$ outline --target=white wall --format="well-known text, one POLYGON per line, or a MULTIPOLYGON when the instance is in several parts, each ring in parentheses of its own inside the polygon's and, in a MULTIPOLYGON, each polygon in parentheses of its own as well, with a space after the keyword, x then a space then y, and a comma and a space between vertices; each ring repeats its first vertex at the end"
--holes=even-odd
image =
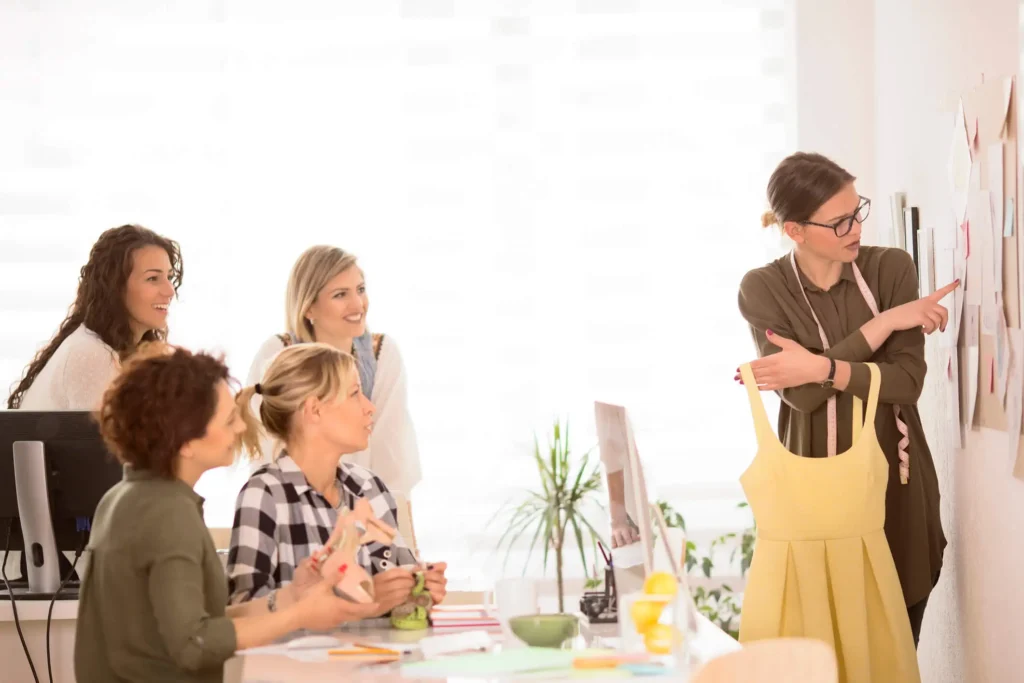
MULTIPOLYGON (((869 0, 790 0, 793 11, 788 14, 792 22, 790 48, 793 68, 790 100, 795 103, 795 136, 797 149, 825 154, 857 176, 857 188, 861 195, 875 199, 875 113, 873 93, 875 76, 873 44, 875 28, 873 3, 869 0)), ((876 243, 877 221, 870 221, 863 227, 865 242, 876 243)))
MULTIPOLYGON (((931 372, 920 405, 940 479, 944 527, 949 540, 943 575, 928 607, 919 651, 923 680, 930 683, 1021 681, 1024 676, 1024 651, 1019 642, 1024 629, 1024 592, 1018 589, 1017 575, 1024 564, 1024 537, 1014 530, 1024 515, 1024 483, 1012 478, 1005 434, 971 432, 966 452, 954 448, 943 418, 948 400, 939 373, 931 372)), ((902 189, 921 210, 924 225, 943 213, 949 202, 944 193, 949 117, 959 94, 980 81, 1015 74, 1019 68, 1018 0, 988 0, 978 3, 942 0, 876 0, 875 9, 876 206, 888 207, 886 196, 902 189)), ((887 207, 874 223, 878 229, 888 226, 887 207)), ((934 368, 937 362, 933 346, 929 360, 934 368)))
MULTIPOLYGON (((945 180, 949 127, 958 96, 982 80, 1017 74, 1020 60, 1018 0, 986 0, 976 3, 948 0, 859 0, 850 4, 834 0, 792 0, 789 50, 796 58, 789 91, 798 116, 793 136, 799 149, 828 153, 858 176, 860 192, 875 199, 875 211, 865 228, 865 241, 885 244, 889 227, 888 195, 903 190, 920 210, 925 226, 942 216, 948 204, 945 180)), ((1020 568, 1024 566, 1024 537, 1015 530, 1024 516, 1024 482, 1013 479, 1004 433, 972 432, 965 452, 954 448, 944 420, 949 399, 941 385, 941 375, 930 373, 920 405, 940 480, 943 523, 949 541, 942 576, 927 610, 919 653, 925 683, 996 683, 1024 680, 1024 591, 1017 589, 1020 568)), ((931 366, 938 365, 934 347, 928 347, 931 366)))

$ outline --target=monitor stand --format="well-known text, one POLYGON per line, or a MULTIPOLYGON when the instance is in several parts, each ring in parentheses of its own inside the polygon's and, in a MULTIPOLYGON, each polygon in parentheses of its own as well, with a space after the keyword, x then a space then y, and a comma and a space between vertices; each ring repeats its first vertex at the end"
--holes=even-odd
POLYGON ((52 596, 60 587, 59 560, 53 528, 47 479, 47 467, 43 441, 18 441, 13 444, 13 460, 19 515, 24 543, 29 593, 48 594, 52 596))

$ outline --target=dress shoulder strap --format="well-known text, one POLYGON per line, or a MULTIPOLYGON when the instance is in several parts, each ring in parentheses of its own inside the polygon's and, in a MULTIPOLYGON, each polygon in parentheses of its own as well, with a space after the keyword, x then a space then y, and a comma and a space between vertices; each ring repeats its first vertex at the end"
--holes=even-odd
POLYGON ((754 377, 753 372, 749 364, 745 364, 740 367, 741 376, 748 395, 752 413, 758 445, 771 442, 774 437, 774 432, 769 422, 766 410, 754 377))
POLYGON ((871 377, 868 401, 866 414, 864 418, 865 428, 874 429, 876 411, 879 397, 881 381, 881 375, 880 370, 875 363, 865 363, 869 370, 871 377))

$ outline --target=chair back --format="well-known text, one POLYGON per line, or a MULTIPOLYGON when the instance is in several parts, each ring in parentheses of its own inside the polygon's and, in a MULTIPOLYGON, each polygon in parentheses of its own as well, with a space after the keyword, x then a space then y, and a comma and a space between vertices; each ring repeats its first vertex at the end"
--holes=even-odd
POLYGON ((838 683, 838 668, 833 648, 822 641, 808 638, 777 638, 748 643, 740 650, 710 660, 695 675, 692 683, 838 683))

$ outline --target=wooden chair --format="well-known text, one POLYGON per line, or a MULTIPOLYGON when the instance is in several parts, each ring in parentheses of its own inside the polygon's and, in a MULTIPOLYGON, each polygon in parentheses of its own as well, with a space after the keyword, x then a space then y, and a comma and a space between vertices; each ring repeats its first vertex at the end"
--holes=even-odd
POLYGON ((838 671, 836 659, 833 649, 823 641, 804 638, 779 638, 748 643, 743 649, 712 659, 697 672, 692 683, 838 683, 838 671))
POLYGON ((400 494, 392 493, 396 502, 398 529, 404 539, 417 557, 419 556, 419 550, 415 535, 410 501, 400 494))
POLYGON ((207 527, 213 541, 215 547, 218 551, 229 549, 232 529, 229 527, 225 528, 219 527, 207 527))

